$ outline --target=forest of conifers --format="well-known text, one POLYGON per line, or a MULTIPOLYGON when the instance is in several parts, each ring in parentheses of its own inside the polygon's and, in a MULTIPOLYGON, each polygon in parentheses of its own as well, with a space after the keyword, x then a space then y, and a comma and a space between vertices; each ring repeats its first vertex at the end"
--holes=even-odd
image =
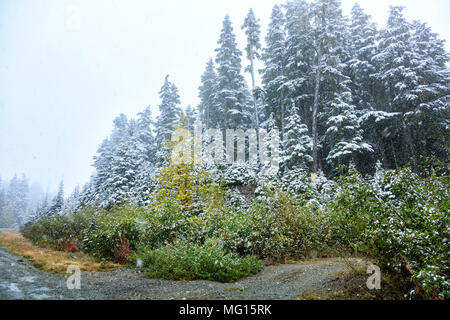
MULTIPOLYGON (((160 93, 159 115, 154 119, 149 106, 133 119, 122 114, 115 119, 113 133, 101 143, 93 164, 95 170, 89 182, 64 199, 63 183, 53 201, 41 203, 33 212, 33 218, 21 231, 36 244, 64 250, 76 248, 98 257, 125 263, 140 259, 151 276, 175 279, 208 279, 228 282, 258 272, 261 268, 260 259, 278 262, 315 256, 325 257, 358 253, 376 258, 385 271, 402 275, 406 282, 402 290, 403 297, 450 299, 448 251, 450 104, 450 59, 443 42, 424 22, 406 20, 400 7, 391 7, 386 26, 377 26, 358 4, 353 5, 350 16, 343 16, 339 0, 293 1, 274 6, 266 35, 261 34, 259 21, 251 9, 239 28, 234 28, 228 15, 224 19, 215 54, 206 64, 199 89, 200 105, 183 107, 176 85, 166 75, 160 93), (230 164, 200 163, 174 163, 170 157, 174 145, 169 142, 175 128, 193 129, 195 121, 201 122, 204 129, 219 129, 224 135, 227 129, 279 131, 279 171, 269 176, 261 175, 264 163, 247 161, 230 164), (247 41, 244 51, 238 50, 236 32, 245 32, 247 41)), ((24 199, 26 181, 15 178, 6 195, 0 182, 0 218, 17 214, 21 210, 11 199, 24 199)))
MULTIPOLYGON (((444 42, 425 24, 418 21, 408 21, 402 16, 402 7, 391 7, 387 25, 378 28, 357 4, 353 7, 350 18, 342 15, 339 1, 327 0, 310 3, 303 1, 292 1, 273 8, 270 25, 262 48, 259 22, 251 9, 242 26, 247 38, 247 45, 243 53, 237 48, 235 32, 229 17, 225 17, 215 57, 207 62, 199 90, 200 104, 195 108, 188 107, 183 111, 191 124, 194 119, 201 120, 205 129, 210 128, 224 129, 277 128, 280 132, 281 166, 280 177, 304 171, 323 174, 330 179, 338 174, 338 166, 353 163, 361 173, 373 174, 378 160, 386 170, 409 165, 416 169, 423 157, 447 158, 449 135, 449 56, 444 47, 444 42), (258 71, 262 79, 261 87, 254 84, 258 71), (245 82, 244 72, 249 72, 252 81, 250 85, 245 82), (264 63, 262 70, 256 70, 257 61, 264 63)), ((114 133, 102 143, 95 160, 96 173, 84 190, 85 201, 107 205, 129 199, 141 203, 143 195, 152 189, 151 177, 162 166, 167 155, 163 150, 173 128, 179 121, 181 109, 177 87, 166 77, 160 92, 161 100, 159 117, 153 122, 149 108, 140 113, 137 119, 127 119, 123 114, 116 119, 114 133)))

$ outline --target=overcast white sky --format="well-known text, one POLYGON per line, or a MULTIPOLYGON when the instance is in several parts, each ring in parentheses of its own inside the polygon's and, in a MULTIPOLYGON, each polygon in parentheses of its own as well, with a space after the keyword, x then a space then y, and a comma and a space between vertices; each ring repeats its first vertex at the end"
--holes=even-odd
MULTIPOLYGON (((285 0, 157 0, 0 0, 0 177, 10 179, 14 173, 24 173, 33 181, 37 181, 54 191, 60 180, 64 179, 67 194, 77 185, 87 182, 92 171, 92 158, 101 142, 111 132, 113 119, 121 113, 132 117, 150 104, 156 116, 159 102, 158 93, 165 75, 169 74, 179 89, 183 107, 189 104, 196 106, 200 78, 209 57, 213 57, 225 14, 230 13, 241 51, 244 47, 244 36, 240 29, 249 8, 253 8, 263 27, 263 39, 273 5, 285 0), (69 16, 73 6, 80 11, 80 27, 70 23, 69 16)), ((450 42, 450 30, 448 20, 450 13, 450 0, 359 0, 360 5, 370 13, 379 26, 385 25, 389 4, 406 6, 405 13, 408 19, 418 19, 427 23, 444 39, 450 42)), ((344 13, 348 14, 355 0, 343 0, 344 13)))

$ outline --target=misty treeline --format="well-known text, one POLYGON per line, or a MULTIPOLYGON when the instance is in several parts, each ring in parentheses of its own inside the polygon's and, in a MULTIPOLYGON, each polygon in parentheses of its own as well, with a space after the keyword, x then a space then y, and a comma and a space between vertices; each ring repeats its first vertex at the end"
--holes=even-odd
POLYGON ((6 228, 17 227, 38 214, 52 215, 69 210, 70 201, 64 199, 63 183, 61 181, 57 194, 52 195, 47 191, 46 193, 38 182, 31 183, 24 173, 19 177, 16 173, 8 182, 0 177, 0 228, 6 228))
MULTIPOLYGON (((169 152, 165 146, 174 126, 179 124, 181 112, 189 119, 187 127, 192 128, 193 120, 201 120, 204 129, 278 129, 280 133, 280 170, 276 178, 298 184, 298 177, 315 175, 328 179, 339 175, 339 166, 353 164, 362 174, 373 174, 377 163, 386 169, 410 166, 416 170, 423 157, 435 157, 442 160, 448 160, 450 71, 446 65, 450 60, 443 41, 423 22, 406 20, 402 13, 403 7, 391 7, 387 24, 379 29, 357 3, 353 6, 350 17, 343 16, 339 0, 317 0, 312 3, 300 0, 274 6, 263 47, 259 21, 251 9, 238 32, 245 32, 247 42, 244 52, 238 49, 235 33, 229 15, 225 17, 214 58, 207 61, 199 89, 200 104, 195 108, 188 106, 183 110, 177 88, 167 75, 160 91, 160 114, 154 119, 149 108, 138 114, 136 119, 129 119, 123 114, 115 119, 113 132, 100 146, 94 160, 95 173, 81 190, 77 189, 68 201, 70 210, 93 204, 107 208, 125 201, 137 206, 148 204, 148 195, 153 190, 155 173, 165 166, 169 152), (257 72, 261 75, 262 85, 257 87, 257 72), (247 72, 252 83, 247 84, 244 76, 247 72)), ((257 179, 260 167, 247 164, 221 166, 222 177, 227 174, 238 180, 251 176, 257 179)))

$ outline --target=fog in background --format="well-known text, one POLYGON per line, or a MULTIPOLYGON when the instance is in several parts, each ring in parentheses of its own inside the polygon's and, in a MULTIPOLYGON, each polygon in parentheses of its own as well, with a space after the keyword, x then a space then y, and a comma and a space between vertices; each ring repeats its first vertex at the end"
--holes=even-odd
MULTIPOLYGON (((240 49, 244 49, 245 37, 240 28, 250 7, 261 21, 263 41, 273 5, 282 4, 284 0, 167 0, 163 1, 113 0, 0 0, 0 175, 4 181, 23 172, 38 189, 37 181, 44 189, 55 192, 60 181, 64 180, 66 195, 78 184, 83 185, 93 172, 92 158, 101 142, 111 132, 113 119, 121 113, 132 117, 151 104, 154 117, 158 114, 159 97, 158 92, 167 73, 180 91, 182 105, 196 107, 199 101, 197 96, 200 79, 208 59, 214 56, 224 16, 228 13, 233 23, 240 49), (80 24, 70 20, 75 10, 80 12, 80 24)), ((404 13, 409 20, 416 19, 427 22, 442 39, 450 41, 450 29, 447 21, 450 14, 450 0, 359 0, 360 5, 371 15, 379 27, 385 25, 390 4, 407 6, 404 13)), ((343 0, 344 14, 348 15, 355 0, 343 0)))

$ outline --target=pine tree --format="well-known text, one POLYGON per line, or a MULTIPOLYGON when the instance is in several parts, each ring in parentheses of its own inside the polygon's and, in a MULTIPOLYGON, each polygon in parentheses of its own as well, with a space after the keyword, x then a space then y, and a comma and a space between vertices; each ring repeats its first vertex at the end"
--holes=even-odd
POLYGON ((23 224, 26 215, 29 202, 29 197, 28 182, 26 176, 23 174, 20 180, 15 174, 9 184, 6 193, 6 197, 5 206, 3 210, 3 218, 7 226, 10 227, 13 225, 19 226, 23 224))
POLYGON ((48 214, 49 210, 48 191, 43 198, 37 205, 30 219, 30 221, 35 221, 48 216, 48 214))
MULTIPOLYGON (((326 160, 332 165, 343 164, 347 164, 352 160, 355 162, 357 154, 365 152, 373 152, 372 148, 368 143, 363 142, 362 131, 359 126, 358 119, 356 115, 354 107, 351 103, 351 95, 350 91, 344 91, 339 94, 336 94, 335 99, 331 104, 327 113, 327 130, 325 134, 326 140, 328 145, 331 146, 326 160)), ((341 82, 342 87, 346 82, 341 82)))
POLYGON ((20 196, 19 191, 19 180, 16 174, 10 181, 7 188, 6 195, 6 205, 4 211, 4 216, 6 227, 12 227, 17 220, 18 211, 17 204, 19 200, 20 196))
POLYGON ((265 149, 259 151, 260 153, 264 152, 266 156, 261 160, 261 167, 260 174, 263 173, 265 177, 272 177, 276 176, 280 171, 276 172, 271 168, 274 163, 278 164, 278 170, 282 159, 282 154, 280 154, 281 147, 281 143, 279 135, 279 131, 276 125, 275 117, 273 112, 265 122, 264 129, 266 130, 266 134, 263 145, 265 149), (275 145, 278 149, 278 152, 273 148, 275 145))
POLYGON ((104 206, 111 204, 118 204, 124 201, 129 200, 134 201, 136 196, 134 189, 136 182, 136 178, 139 171, 145 160, 144 158, 147 150, 145 145, 141 143, 138 136, 139 132, 137 122, 133 119, 131 119, 127 126, 126 134, 115 145, 113 155, 114 159, 112 168, 111 169, 112 178, 109 182, 110 194, 106 204, 104 206))
POLYGON ((252 9, 250 9, 242 27, 246 34, 247 38, 247 44, 246 49, 247 58, 250 62, 250 65, 244 70, 250 73, 252 82, 252 88, 251 86, 253 104, 254 120, 255 126, 258 134, 259 125, 260 121, 259 117, 259 107, 258 107, 256 94, 255 65, 256 61, 260 59, 261 44, 260 43, 260 29, 259 20, 257 20, 252 9))
POLYGON ((314 99, 312 111, 313 167, 313 172, 317 173, 319 166, 319 126, 318 122, 319 118, 320 106, 326 107, 335 98, 335 94, 339 94, 333 86, 339 84, 343 77, 338 48, 343 42, 341 31, 342 25, 345 24, 338 1, 334 0, 319 0, 312 4, 311 12, 313 20, 312 27, 312 32, 313 44, 315 51, 314 65, 313 69, 314 75, 314 99), (323 83, 325 79, 330 79, 332 83, 323 83))
POLYGON ((363 114, 368 111, 376 110, 376 101, 373 74, 376 73, 376 69, 372 62, 372 59, 376 52, 376 42, 377 32, 375 24, 371 22, 371 17, 365 13, 357 2, 352 8, 351 15, 350 36, 351 34, 351 60, 349 61, 350 77, 350 88, 352 92, 353 103, 359 111, 363 114))
POLYGON ((381 159, 385 167, 389 167, 389 162, 386 147, 386 142, 382 135, 387 124, 395 118, 396 114, 386 112, 383 100, 384 91, 382 86, 376 78, 377 66, 372 60, 377 51, 376 43, 378 34, 375 24, 371 22, 371 17, 365 13, 361 7, 356 3, 353 7, 351 13, 351 23, 350 27, 351 41, 351 54, 352 58, 349 62, 349 76, 351 80, 349 86, 351 90, 356 113, 359 118, 360 127, 364 129, 364 140, 374 148, 376 153, 375 157, 360 155, 359 169, 365 171, 372 170, 375 163, 375 159, 381 159), (366 168, 361 168, 363 163, 366 168))
POLYGON ((143 205, 148 203, 148 196, 152 191, 154 187, 154 179, 156 168, 156 142, 153 136, 151 127, 153 126, 153 121, 151 117, 151 112, 149 107, 142 112, 138 114, 138 124, 137 139, 136 143, 138 143, 137 150, 145 150, 138 155, 140 159, 138 160, 137 173, 134 184, 132 188, 132 197, 137 205, 143 205))
POLYGON ((167 74, 163 85, 159 93, 161 99, 161 103, 159 106, 160 113, 157 118, 156 127, 156 144, 158 149, 157 154, 157 160, 160 167, 164 164, 168 156, 168 151, 166 147, 166 142, 170 140, 173 129, 178 122, 179 116, 181 112, 178 90, 174 84, 169 81, 169 77, 167 74))
POLYGON ((77 211, 81 209, 80 189, 77 185, 74 190, 70 196, 68 197, 64 203, 62 211, 65 214, 69 214, 77 211))
POLYGON ((111 175, 113 162, 113 145, 111 141, 107 138, 102 143, 97 151, 97 155, 94 158, 94 166, 96 170, 95 174, 91 179, 92 184, 91 185, 93 189, 89 195, 83 191, 82 194, 86 197, 90 197, 94 198, 97 203, 108 197, 108 184, 111 179, 111 175))
POLYGON ((199 93, 200 103, 198 107, 199 112, 201 121, 205 129, 214 128, 220 128, 220 110, 216 99, 217 91, 217 75, 215 71, 214 64, 212 59, 210 59, 207 64, 206 69, 201 78, 202 85, 199 88, 199 93))
POLYGON ((263 119, 265 121, 269 119, 270 115, 274 116, 276 126, 281 132, 281 139, 283 139, 285 126, 286 92, 284 85, 287 81, 286 72, 286 36, 284 28, 285 20, 283 13, 278 5, 275 5, 272 10, 271 20, 269 26, 267 35, 265 39, 267 46, 264 50, 262 56, 265 66, 262 72, 262 82, 265 94, 264 99, 265 105, 263 119))
POLYGON ((1 176, 0 178, 0 227, 5 226, 6 224, 5 210, 6 204, 6 197, 5 192, 2 181, 1 176))
POLYGON ((413 55, 411 62, 417 78, 415 86, 410 89, 409 100, 412 105, 411 110, 405 114, 405 122, 413 133, 414 137, 414 148, 418 154, 425 156, 437 156, 444 160, 447 156, 447 151, 449 147, 450 135, 448 128, 450 116, 450 71, 446 65, 450 60, 450 55, 446 52, 443 40, 438 39, 437 34, 432 33, 430 28, 425 24, 415 20, 412 25, 412 34, 413 55))
POLYGON ((293 106, 289 111, 290 113, 286 120, 286 124, 285 139, 283 143, 283 148, 281 160, 281 166, 283 170, 302 169, 306 169, 312 161, 311 153, 312 147, 312 139, 309 135, 307 126, 303 124, 300 118, 298 109, 293 102, 293 106))
POLYGON ((315 59, 317 55, 317 49, 315 44, 312 23, 313 18, 311 4, 303 0, 289 1, 286 5, 286 30, 287 34, 286 41, 286 60, 285 75, 287 78, 283 85, 283 91, 279 93, 284 99, 284 112, 285 116, 289 113, 288 109, 292 107, 292 100, 295 104, 300 112, 300 117, 313 133, 313 110, 311 107, 313 104, 316 74, 314 68, 316 64, 315 59))
POLYGON ((195 110, 190 106, 192 105, 189 105, 186 107, 185 116, 187 123, 187 129, 191 131, 195 130, 194 129, 194 124, 197 118, 195 110))
POLYGON ((80 196, 80 207, 83 208, 91 206, 97 206, 99 205, 99 201, 97 200, 96 185, 95 187, 96 176, 97 175, 93 174, 89 182, 85 183, 81 191, 80 196))
POLYGON ((217 54, 216 58, 217 68, 217 96, 216 94, 217 103, 220 107, 221 130, 239 128, 243 128, 246 126, 244 113, 246 108, 246 95, 248 95, 245 85, 243 76, 241 74, 241 59, 242 53, 237 47, 236 38, 233 32, 233 28, 229 16, 226 15, 220 37, 218 43, 220 47, 216 49, 217 54))
POLYGON ((16 224, 19 226, 23 224, 27 216, 27 212, 29 204, 30 199, 29 196, 29 187, 28 180, 24 174, 23 173, 21 180, 19 181, 18 190, 19 197, 18 197, 16 206, 17 210, 16 219, 16 224))
POLYGON ((64 185, 62 180, 59 186, 57 194, 55 196, 52 201, 47 213, 48 216, 52 216, 63 213, 62 212, 62 210, 64 206, 64 185))
POLYGON ((148 161, 154 160, 154 152, 156 147, 155 142, 155 138, 153 134, 152 129, 154 125, 154 122, 152 118, 152 113, 150 107, 148 107, 143 111, 138 114, 137 127, 139 140, 146 146, 145 156, 148 161))
POLYGON ((385 129, 388 133, 391 147, 396 167, 407 164, 411 161, 415 167, 418 162, 417 153, 415 149, 413 132, 406 122, 404 117, 405 113, 411 111, 413 107, 412 103, 414 96, 410 91, 418 85, 418 77, 414 66, 412 62, 414 58, 414 48, 410 23, 407 22, 402 13, 404 7, 395 7, 391 6, 387 26, 381 30, 377 52, 373 59, 377 66, 378 71, 375 75, 376 79, 383 85, 384 97, 383 102, 386 106, 384 111, 391 113, 399 113, 400 115, 385 129))
POLYGON ((169 82, 169 76, 167 75, 165 79, 164 83, 159 93, 161 99, 161 103, 159 106, 160 113, 157 118, 156 129, 156 137, 158 146, 162 146, 166 141, 170 140, 173 128, 177 123, 181 109, 179 106, 180 103, 178 91, 174 83, 169 82))

